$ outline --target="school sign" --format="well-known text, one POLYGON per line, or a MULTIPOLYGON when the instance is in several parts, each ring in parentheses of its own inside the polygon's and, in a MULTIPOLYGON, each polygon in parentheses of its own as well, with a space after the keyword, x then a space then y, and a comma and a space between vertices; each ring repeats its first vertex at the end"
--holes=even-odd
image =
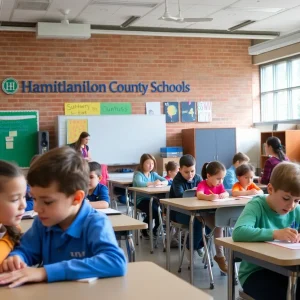
POLYGON ((121 83, 117 81, 112 81, 108 83, 93 83, 88 80, 75 83, 70 83, 64 80, 62 81, 54 81, 50 83, 37 83, 33 81, 21 81, 20 85, 19 82, 13 78, 5 78, 2 83, 2 89, 5 94, 15 94, 19 89, 23 93, 115 93, 139 93, 142 95, 149 93, 187 93, 191 91, 190 85, 183 81, 179 83, 169 83, 165 81, 160 82, 154 81, 147 83, 140 82, 136 83, 121 83))

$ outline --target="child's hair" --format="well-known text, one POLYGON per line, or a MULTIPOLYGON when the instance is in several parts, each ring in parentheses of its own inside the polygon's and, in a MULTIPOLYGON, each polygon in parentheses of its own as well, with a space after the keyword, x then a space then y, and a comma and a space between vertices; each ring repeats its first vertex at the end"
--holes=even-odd
POLYGON ((205 163, 202 168, 201 175, 204 180, 207 179, 207 175, 209 174, 209 175, 213 176, 217 174, 221 171, 226 171, 226 170, 225 166, 221 163, 217 161, 212 161, 214 162, 205 163))
POLYGON ((269 137, 266 142, 268 146, 271 146, 274 152, 277 154, 280 161, 284 161, 285 159, 285 154, 284 152, 285 150, 283 145, 281 145, 281 142, 279 138, 272 136, 274 137, 269 137))
POLYGON ((60 148, 56 148, 44 154, 31 166, 28 172, 27 178, 29 186, 37 186, 45 188, 50 186, 53 182, 57 183, 59 192, 63 193, 67 196, 71 196, 78 190, 82 190, 87 194, 89 182, 89 167, 87 161, 82 158, 75 150, 69 147, 62 147, 60 148))
POLYGON ((243 164, 236 168, 236 176, 243 176, 249 172, 254 172, 255 170, 254 166, 248 163, 247 164, 243 164))
POLYGON ((237 161, 242 162, 249 162, 250 160, 250 158, 248 156, 241 152, 239 152, 235 154, 233 158, 233 163, 234 165, 237 161))
POLYGON ((97 162, 90 162, 88 163, 90 172, 93 172, 93 170, 98 177, 102 175, 101 170, 101 165, 97 162))
POLYGON ((30 165, 31 166, 40 156, 41 158, 41 154, 37 154, 35 155, 31 158, 30 165))
MULTIPOLYGON (((4 184, 9 180, 10 180, 17 177, 24 177, 24 175, 21 169, 17 166, 8 162, 1 160, 0 161, 0 192, 2 192, 4 184)), ((11 240, 15 243, 19 243, 20 237, 21 237, 21 233, 19 229, 15 226, 8 226, 4 225, 11 240)))
POLYGON ((179 164, 181 169, 184 166, 189 167, 194 166, 196 163, 195 159, 192 155, 188 154, 184 155, 180 158, 179 164))
POLYGON ((300 165, 298 164, 293 163, 289 162, 282 162, 277 165, 273 170, 270 179, 270 183, 273 187, 275 191, 280 190, 291 193, 294 196, 299 197, 300 195, 300 165))
POLYGON ((169 161, 169 162, 165 164, 165 168, 167 172, 172 171, 176 171, 177 167, 178 169, 178 164, 174 161, 169 161))
POLYGON ((157 164, 156 165, 156 160, 154 156, 150 154, 146 154, 146 153, 142 155, 140 159, 140 162, 137 168, 138 171, 142 172, 144 171, 143 169, 143 165, 145 161, 149 159, 153 160, 154 164, 154 167, 152 171, 156 170, 157 164))
POLYGON ((81 149, 81 143, 82 139, 89 137, 91 135, 87 132, 81 132, 81 133, 78 139, 74 144, 74 148, 76 151, 80 151, 81 149))

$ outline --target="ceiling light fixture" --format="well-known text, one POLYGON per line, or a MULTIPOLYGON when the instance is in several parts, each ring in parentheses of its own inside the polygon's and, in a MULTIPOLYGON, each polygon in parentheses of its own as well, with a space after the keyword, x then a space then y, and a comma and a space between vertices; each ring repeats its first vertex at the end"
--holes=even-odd
POLYGON ((251 20, 247 20, 247 21, 241 23, 235 26, 229 28, 228 31, 232 32, 237 30, 241 28, 249 25, 255 22, 256 21, 251 20))
POLYGON ((132 16, 126 20, 126 21, 119 26, 122 28, 126 28, 128 27, 137 20, 140 19, 140 16, 132 16))

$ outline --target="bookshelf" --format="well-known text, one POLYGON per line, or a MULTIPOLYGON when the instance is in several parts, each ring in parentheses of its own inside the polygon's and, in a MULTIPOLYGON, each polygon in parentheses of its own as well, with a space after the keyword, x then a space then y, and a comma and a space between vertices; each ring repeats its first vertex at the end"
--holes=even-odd
POLYGON ((300 162, 300 130, 288 130, 284 131, 279 131, 261 132, 261 145, 260 149, 261 153, 260 158, 260 166, 262 170, 268 157, 265 153, 264 144, 265 143, 266 143, 267 138, 274 136, 280 139, 283 146, 285 146, 286 154, 290 161, 296 162, 300 162))

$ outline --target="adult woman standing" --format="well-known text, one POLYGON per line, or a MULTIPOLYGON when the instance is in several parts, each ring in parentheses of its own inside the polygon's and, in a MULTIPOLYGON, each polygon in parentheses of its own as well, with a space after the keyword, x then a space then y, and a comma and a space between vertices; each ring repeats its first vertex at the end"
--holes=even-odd
POLYGON ((89 146, 87 145, 89 141, 89 138, 90 136, 88 132, 82 132, 79 137, 77 141, 74 143, 70 144, 70 147, 74 148, 74 149, 82 154, 83 158, 84 158, 89 161, 91 161, 92 160, 90 151, 89 150, 89 146))
POLYGON ((284 152, 284 147, 281 143, 280 139, 276 137, 273 136, 268 138, 265 145, 266 155, 270 156, 269 157, 266 161, 265 163, 262 177, 260 179, 260 183, 264 184, 268 184, 270 180, 271 174, 273 170, 276 165, 283 161, 289 161, 284 152))

